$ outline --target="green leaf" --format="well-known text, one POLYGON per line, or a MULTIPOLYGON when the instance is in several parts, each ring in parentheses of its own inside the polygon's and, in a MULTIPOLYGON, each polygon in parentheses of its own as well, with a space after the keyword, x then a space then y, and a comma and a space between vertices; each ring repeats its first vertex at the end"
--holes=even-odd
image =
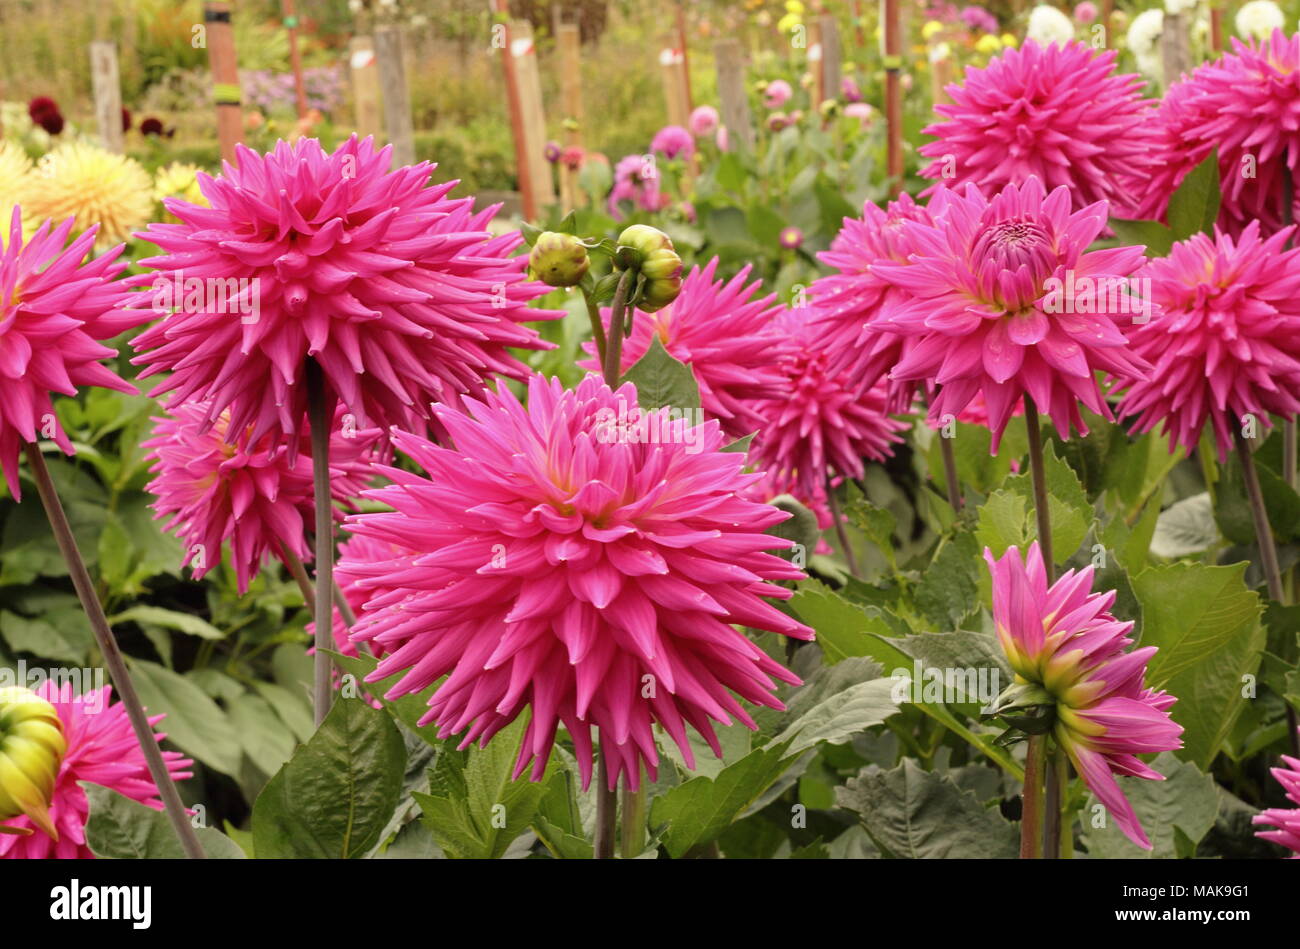
POLYGON ((1185 729, 1180 757, 1207 769, 1235 723, 1243 702, 1243 676, 1256 673, 1266 636, 1260 621, 1262 606, 1258 596, 1244 585, 1245 563, 1218 567, 1182 563, 1148 568, 1131 579, 1135 595, 1142 606, 1143 624, 1140 645, 1159 648, 1148 664, 1146 682, 1153 689, 1164 689, 1179 698, 1170 714, 1185 729))
POLYGON ((993 493, 979 509, 976 536, 979 546, 990 548, 995 556, 1000 558, 1009 546, 1016 546, 1022 551, 1036 531, 1029 523, 1032 517, 1030 505, 1022 494, 1010 490, 1000 489, 993 493))
POLYGON ((847 600, 816 581, 804 581, 788 603, 801 620, 816 631, 818 645, 822 648, 826 662, 831 665, 851 656, 869 656, 872 646, 868 633, 875 632, 888 636, 892 634, 890 627, 881 617, 879 609, 865 609, 847 600))
POLYGON ((109 624, 115 626, 121 623, 132 622, 143 625, 150 624, 211 640, 219 640, 224 638, 224 634, 206 621, 195 615, 143 604, 134 606, 109 618, 109 624))
POLYGON ((428 712, 428 699, 436 687, 436 683, 418 693, 403 696, 395 700, 389 700, 383 696, 405 673, 397 672, 387 678, 374 683, 366 683, 366 679, 378 666, 378 659, 366 654, 355 657, 346 656, 331 651, 332 658, 346 674, 352 676, 358 689, 363 690, 382 704, 387 711, 427 742, 436 748, 441 748, 444 743, 436 737, 437 727, 418 725, 419 720, 428 712))
POLYGON ((836 791, 837 805, 856 813, 865 831, 886 856, 898 858, 943 858, 992 859, 1016 857, 1018 850, 1018 831, 995 810, 983 807, 974 793, 961 790, 950 778, 923 770, 913 759, 905 758, 899 766, 887 772, 872 764, 836 791))
POLYGON ((678 409, 697 408, 701 405, 698 386, 690 367, 669 355, 656 334, 645 354, 625 373, 620 382, 631 382, 636 386, 638 406, 643 410, 668 406, 678 409))
POLYGON ((942 540, 933 561, 923 573, 915 591, 915 604, 920 613, 939 630, 948 630, 960 625, 963 619, 979 606, 979 583, 984 566, 981 556, 981 547, 972 533, 963 532, 942 540))
POLYGON ((1104 827, 1098 829, 1088 815, 1102 815, 1103 809, 1094 799, 1090 800, 1083 823, 1090 856, 1105 858, 1172 858, 1180 856, 1176 841, 1180 833, 1193 846, 1201 841, 1214 825, 1219 811, 1219 797, 1214 779, 1203 773, 1194 763, 1180 761, 1171 753, 1163 752, 1151 762, 1151 767, 1166 777, 1164 781, 1127 777, 1118 778, 1122 791, 1132 805, 1137 817, 1153 846, 1151 851, 1142 849, 1128 839, 1107 813, 1104 827))
POLYGON ((750 434, 731 442, 723 447, 721 451, 747 453, 754 437, 755 433, 750 434))
POLYGON ((513 780, 512 774, 524 733, 524 721, 518 719, 495 736, 486 748, 472 747, 465 753, 446 748, 439 751, 429 775, 429 794, 413 794, 422 811, 424 824, 447 856, 454 859, 500 859, 515 839, 529 827, 547 790, 546 784, 530 781, 527 774, 513 780))
MULTIPOLYGON (((1072 557, 1087 536, 1095 518, 1093 508, 1077 475, 1069 465, 1057 455, 1054 443, 1049 441, 1044 444, 1044 467, 1047 485, 1054 558, 1057 564, 1063 564, 1072 557)), ((1027 512, 1026 525, 1030 540, 1037 539, 1037 520, 1033 513, 1034 496, 1031 471, 1007 478, 1005 489, 1018 493, 1024 498, 1027 512)))
MULTIPOLYGON (((86 843, 97 857, 113 859, 183 859, 185 854, 167 815, 130 799, 109 789, 84 781, 79 783, 85 791, 89 807, 89 816, 85 827, 86 843)), ((209 859, 243 859, 246 855, 234 840, 211 828, 194 828, 200 844, 209 859)))
POLYGON ((160 727, 177 747, 218 771, 237 778, 240 772, 242 749, 235 729, 226 715, 194 682, 157 664, 137 659, 130 659, 131 672, 142 702, 151 715, 163 714, 167 716, 160 727))
POLYGON ((83 628, 83 624, 66 624, 57 622, 48 612, 42 619, 30 619, 6 610, 0 610, 0 635, 15 652, 28 652, 40 657, 70 664, 78 664, 84 661, 92 639, 88 627, 83 628))
POLYGON ((1169 201, 1167 215, 1174 240, 1182 241, 1198 233, 1212 234, 1214 225, 1217 220, 1221 197, 1218 150, 1216 148, 1186 176, 1169 201))
POLYGON ((231 701, 228 707, 228 715, 239 736, 244 749, 251 761, 266 775, 274 775, 293 753, 295 744, 293 736, 285 727, 268 702, 259 696, 246 692, 231 701))
POLYGON ((378 842, 399 801, 406 758, 404 740, 390 717, 359 699, 339 698, 314 736, 277 772, 255 801, 251 823, 258 858, 350 859, 365 856, 378 842))
POLYGON ((824 741, 830 744, 841 744, 870 727, 880 724, 900 710, 891 697, 894 684, 892 679, 881 677, 882 669, 875 662, 862 658, 849 658, 833 666, 822 666, 788 702, 788 710, 778 727, 782 730, 773 741, 789 744, 788 754, 795 755, 824 741))
POLYGON ((1214 514, 1213 506, 1208 492, 1203 492, 1177 502, 1159 514, 1149 551, 1156 556, 1167 559, 1175 559, 1200 553, 1218 544, 1220 537, 1214 514))
POLYGON ((1140 245, 1145 247, 1145 252, 1148 257, 1158 257, 1167 256, 1175 240, 1174 233, 1170 228, 1160 222, 1147 220, 1129 220, 1111 217, 1109 221, 1110 227, 1114 230, 1122 245, 1140 245))
POLYGON ((310 706, 288 690, 278 685, 258 680, 253 683, 255 689, 274 709, 280 719, 300 742, 307 742, 315 731, 310 706))
POLYGON ((672 857, 679 858, 694 848, 712 841, 755 801, 796 759, 782 742, 752 752, 734 764, 722 769, 715 778, 698 777, 679 785, 654 800, 651 811, 651 826, 668 821, 665 845, 672 857))
POLYGON ((892 569, 897 569, 894 536, 897 526, 897 521, 893 513, 886 508, 875 505, 863 497, 856 497, 845 506, 845 516, 851 524, 863 533, 882 553, 892 569))

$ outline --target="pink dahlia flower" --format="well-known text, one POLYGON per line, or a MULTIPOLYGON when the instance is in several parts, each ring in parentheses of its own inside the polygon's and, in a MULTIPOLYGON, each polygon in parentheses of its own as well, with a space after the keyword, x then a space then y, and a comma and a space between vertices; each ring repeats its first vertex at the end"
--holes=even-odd
POLYGON ((1056 705, 1053 735, 1087 785, 1112 815, 1125 835, 1141 848, 1152 848, 1115 776, 1132 776, 1164 781, 1164 777, 1135 756, 1180 748, 1182 728, 1167 713, 1175 697, 1143 687, 1147 662, 1157 651, 1156 646, 1130 650, 1132 622, 1119 622, 1110 612, 1116 592, 1092 593, 1093 568, 1067 571, 1050 587, 1037 542, 1030 545, 1023 561, 1017 547, 1009 547, 1000 561, 986 548, 984 555, 992 574, 993 613, 998 637, 1018 684, 1040 687, 1056 705))
MULTIPOLYGON (((232 432, 225 412, 211 424, 209 407, 201 401, 179 405, 174 417, 155 418, 154 437, 142 444, 154 461, 147 490, 155 495, 155 519, 170 518, 163 528, 180 536, 186 547, 186 563, 197 580, 219 564, 223 542, 227 542, 241 595, 268 556, 284 559, 286 551, 305 562, 312 558, 305 531, 314 522, 313 479, 309 428, 299 428, 297 452, 274 446, 268 435, 254 441, 249 432, 232 432)), ((330 438, 331 491, 335 501, 345 504, 359 495, 372 475, 375 445, 381 434, 378 429, 356 430, 340 407, 330 438)))
MULTIPOLYGON (((1160 104, 1154 125, 1158 136, 1140 217, 1164 217, 1170 197, 1190 172, 1216 148, 1223 193, 1218 222, 1230 235, 1239 235, 1252 220, 1259 220, 1267 234, 1284 226, 1283 207, 1287 176, 1294 182, 1300 177, 1300 116, 1295 105, 1300 96, 1300 34, 1288 37, 1279 29, 1265 42, 1245 44, 1233 37, 1233 51, 1198 67, 1192 74, 1171 85, 1160 104)), ((1300 188, 1293 188, 1291 220, 1300 219, 1300 188)))
POLYGON ((770 109, 780 109, 789 101, 793 94, 792 86, 784 80, 778 79, 768 83, 763 91, 764 105, 770 109))
POLYGON ((495 373, 522 379, 527 372, 509 348, 549 348, 524 321, 559 318, 559 313, 528 308, 528 302, 549 292, 545 285, 525 279, 526 256, 510 256, 523 239, 516 231, 492 238, 486 229, 498 207, 473 212, 473 198, 448 199, 455 182, 427 187, 431 167, 425 163, 389 171, 390 151, 352 137, 328 155, 314 138, 279 144, 265 156, 241 147, 237 164, 216 178, 199 175, 209 208, 171 199, 164 203, 180 224, 153 224, 140 236, 160 246, 165 254, 141 262, 157 271, 141 298, 172 313, 133 341, 146 375, 170 373, 155 392, 173 391, 167 409, 198 399, 206 403, 209 425, 229 411, 230 429, 292 445, 306 418, 305 362, 310 356, 321 368, 328 385, 362 426, 421 428, 433 402, 454 402, 459 394, 474 391, 495 373), (190 295, 194 277, 206 291, 190 295))
POLYGON ((825 505, 827 479, 834 476, 859 479, 864 475, 863 459, 882 461, 893 454, 892 444, 903 441, 897 434, 910 426, 887 415, 887 387, 882 383, 860 392, 846 373, 829 371, 830 358, 817 326, 804 315, 808 311, 786 311, 778 320, 778 331, 791 342, 779 365, 786 377, 780 397, 760 402, 756 407, 763 420, 749 455, 757 468, 768 472, 779 492, 813 500, 818 505, 825 505))
POLYGON ((920 173, 940 180, 926 192, 973 183, 989 194, 1037 176, 1049 188, 1068 186, 1075 210, 1107 199, 1117 215, 1132 217, 1152 166, 1152 109, 1140 95, 1143 84, 1134 74, 1115 74, 1116 51, 1097 52, 1080 41, 1042 47, 1028 39, 1021 48, 1004 50, 983 68, 967 68, 964 83, 946 86, 953 103, 934 106, 945 119, 923 130, 939 139, 919 147, 919 153, 935 160, 920 173))
POLYGON ((660 179, 657 167, 645 156, 637 154, 626 155, 614 168, 614 183, 607 201, 607 211, 617 219, 623 218, 618 204, 625 200, 644 210, 657 211, 671 200, 660 191, 660 179))
POLYGON ((1151 295, 1162 317, 1127 329, 1132 352, 1152 362, 1150 374, 1117 380, 1127 391, 1117 410, 1121 416, 1138 416, 1136 431, 1146 432, 1162 421, 1172 451, 1176 445, 1195 448, 1208 421, 1215 435, 1220 461, 1226 460, 1242 417, 1249 412, 1267 426, 1270 414, 1291 418, 1300 408, 1300 249, 1285 250, 1291 227, 1261 241, 1258 221, 1252 221, 1236 239, 1217 231, 1214 240, 1203 233, 1174 245, 1168 257, 1151 261, 1140 273, 1151 280, 1151 295))
MULTIPOLYGON (((49 815, 58 833, 57 842, 38 830, 27 836, 0 835, 0 859, 95 859, 85 840, 85 827, 89 814, 88 798, 78 782, 84 781, 107 788, 161 812, 163 806, 123 704, 110 704, 111 686, 77 695, 70 684, 59 686, 47 681, 33 691, 55 706, 63 725, 68 748, 58 774, 49 815)), ((172 780, 190 779, 193 761, 175 752, 162 752, 172 780)), ((29 818, 22 816, 4 822, 5 826, 35 829, 29 818)), ((151 716, 149 723, 156 726, 165 716, 151 716)), ((166 735, 156 733, 160 742, 166 735)))
POLYGON ((1294 808, 1269 808, 1254 816, 1251 821, 1257 825, 1268 826, 1275 829, 1257 832, 1256 836, 1276 843, 1293 851, 1290 859, 1300 859, 1300 760, 1289 756, 1282 756, 1283 767, 1271 768, 1272 775, 1282 786, 1288 799, 1298 806, 1294 808))
MULTIPOLYGON (((811 318, 822 334, 822 347, 829 357, 828 370, 836 374, 846 374, 860 392, 872 389, 900 360, 910 338, 882 330, 877 321, 887 302, 903 300, 907 294, 871 270, 872 265, 881 262, 907 263, 913 249, 903 227, 905 221, 932 222, 926 207, 917 204, 905 193, 883 210, 870 201, 864 204, 861 218, 846 220, 828 250, 817 255, 820 261, 838 272, 817 278, 808 290, 815 313, 811 318)), ((916 383, 891 383, 891 411, 904 412, 911 406, 916 383)))
MULTIPOLYGON (((752 300, 761 283, 746 284, 751 269, 748 265, 729 281, 714 280, 718 261, 716 257, 702 269, 696 265, 683 281, 681 291, 674 303, 651 314, 636 312, 632 333, 623 346, 621 372, 625 372, 645 354, 656 335, 668 353, 691 367, 698 383, 704 412, 718 420, 731 438, 741 438, 758 430, 762 420, 752 407, 753 400, 780 397, 784 380, 775 364, 782 340, 772 335, 774 317, 782 311, 774 293, 752 300)), ((598 372, 594 342, 583 344, 589 357, 578 366, 598 372)), ((604 309, 601 316, 608 329, 609 311, 604 309)))
POLYGON ((692 133, 697 137, 703 138, 715 133, 720 124, 720 117, 718 111, 715 107, 706 104, 696 107, 690 115, 688 124, 692 133))
POLYGON ((118 261, 121 245, 83 264, 96 239, 96 227, 67 244, 73 223, 71 218, 53 230, 46 221, 24 245, 20 208, 14 208, 7 243, 0 243, 0 469, 15 499, 20 497, 18 462, 23 445, 50 438, 68 455, 75 450, 59 424, 51 401, 51 392, 75 397, 80 386, 96 386, 136 395, 136 389, 100 363, 117 352, 99 343, 150 320, 150 312, 125 308, 133 295, 119 278, 127 263, 118 261))
POLYGON ((1062 185, 1047 195, 1036 177, 1021 186, 1009 185, 989 202, 973 184, 962 193, 946 190, 930 204, 934 225, 908 220, 903 235, 916 249, 909 264, 875 263, 870 269, 907 293, 902 300, 890 302, 881 318, 881 328, 918 338, 891 373, 891 379, 935 381, 941 389, 931 404, 931 424, 961 412, 978 391, 984 395, 995 453, 1012 411, 1027 392, 1066 439, 1072 429, 1087 434, 1078 403, 1108 419, 1113 418, 1094 377, 1097 370, 1138 378, 1150 369, 1145 360, 1132 352, 1121 329, 1141 310, 1127 293, 1128 277, 1145 261, 1141 246, 1083 252, 1105 227, 1107 215, 1104 201, 1070 213, 1070 191, 1062 185))
POLYGON ((352 565, 360 583, 391 590, 370 600, 353 640, 376 643, 385 654, 372 680, 407 671, 387 697, 415 693, 447 676, 434 693, 422 723, 436 722, 442 737, 464 733, 462 747, 488 740, 525 710, 532 709, 515 772, 542 776, 560 723, 571 736, 585 788, 592 776, 592 728, 596 726, 611 785, 638 786, 642 764, 653 779, 658 761, 652 725, 659 724, 694 768, 687 724, 721 752, 712 723, 754 722, 735 697, 776 709, 772 678, 799 681, 734 627, 742 625, 811 640, 813 632, 766 602, 791 592, 767 581, 800 578, 803 573, 769 551, 792 545, 763 532, 788 515, 740 496, 760 475, 742 473, 743 455, 722 451, 726 439, 715 421, 694 427, 659 410, 635 440, 619 428, 620 411, 636 410, 636 392, 630 383, 614 391, 590 375, 573 392, 538 376, 530 380, 526 408, 504 387, 468 404, 468 415, 435 407, 457 448, 443 448, 415 435, 395 433, 394 440, 428 475, 385 469, 394 484, 368 493, 393 512, 358 515, 348 522, 353 533, 422 552, 414 560, 352 565))
POLYGON ((678 125, 669 125, 662 128, 656 133, 651 142, 651 151, 665 155, 668 159, 680 158, 687 161, 694 155, 695 147, 694 139, 690 131, 678 125))

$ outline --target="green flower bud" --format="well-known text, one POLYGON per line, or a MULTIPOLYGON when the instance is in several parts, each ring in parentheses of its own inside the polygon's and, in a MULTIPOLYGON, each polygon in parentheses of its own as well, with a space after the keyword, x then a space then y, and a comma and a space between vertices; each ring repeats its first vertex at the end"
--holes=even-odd
POLYGON ((653 312, 673 302, 680 293, 682 282, 682 263, 668 235, 648 225, 631 225, 619 235, 615 264, 622 269, 637 269, 645 278, 641 296, 637 303, 638 308, 646 312, 653 312))
POLYGON ((57 833, 48 813, 57 777, 67 748, 62 723, 54 706, 24 687, 0 688, 0 821, 24 814, 51 838, 58 840, 57 833))
POLYGON ((529 257, 529 266, 539 280, 551 287, 572 287, 580 283, 589 270, 590 262, 586 248, 576 236, 557 232, 543 232, 536 240, 529 257))

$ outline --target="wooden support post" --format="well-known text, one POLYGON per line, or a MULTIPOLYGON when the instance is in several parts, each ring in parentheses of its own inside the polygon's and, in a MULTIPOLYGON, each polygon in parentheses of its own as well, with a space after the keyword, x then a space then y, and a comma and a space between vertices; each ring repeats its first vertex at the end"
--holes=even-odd
POLYGON ((503 71, 514 146, 522 215, 525 220, 535 220, 539 211, 530 177, 530 165, 528 161, 523 112, 520 95, 516 62, 513 54, 507 0, 493 0, 494 22, 492 28, 492 47, 501 50, 503 71))
POLYGON ((899 0, 882 0, 882 35, 884 43, 885 90, 885 110, 887 129, 887 171, 890 193, 895 195, 902 191, 904 173, 901 124, 902 120, 901 71, 903 62, 899 12, 899 0))
POLYGON ((383 138, 379 75, 373 43, 371 37, 359 36, 350 41, 350 67, 355 116, 354 127, 359 137, 373 136, 377 141, 383 138))
POLYGON ((842 64, 842 47, 836 19, 833 15, 822 15, 820 19, 823 87, 824 97, 836 99, 841 98, 842 64))
POLYGON ((666 39, 667 44, 660 51, 659 60, 667 109, 668 124, 686 127, 689 121, 690 109, 688 94, 684 82, 684 65, 681 51, 673 46, 674 37, 670 34, 666 39))
POLYGON ((91 67, 96 119, 102 144, 108 151, 121 154, 124 148, 119 70, 115 43, 108 41, 95 41, 90 44, 91 67))
POLYGON ((813 108, 817 109, 827 97, 828 93, 825 87, 825 78, 823 70, 823 54, 822 33, 820 20, 815 19, 806 24, 806 35, 807 45, 805 65, 813 80, 810 92, 813 108))
POLYGON ((550 166, 545 157, 546 127, 542 97, 538 63, 531 23, 523 19, 510 23, 510 53, 514 61, 523 120, 522 125, 525 159, 528 167, 536 213, 546 206, 555 202, 555 194, 550 166))
POLYGON ((681 54, 681 81, 684 91, 686 110, 688 116, 694 107, 691 85, 689 49, 684 4, 679 1, 676 5, 677 46, 681 54))
POLYGON ((867 44, 865 24, 865 19, 862 8, 861 0, 852 0, 851 9, 855 35, 855 40, 857 47, 861 50, 865 48, 867 44))
POLYGON ((223 162, 234 164, 236 160, 235 149, 243 138, 243 120, 241 106, 241 96, 229 3, 210 0, 205 5, 204 15, 206 39, 214 84, 214 96, 217 114, 217 128, 223 162))
POLYGON ((296 107, 299 120, 307 118, 308 111, 300 52, 298 44, 297 28, 299 22, 295 12, 294 0, 282 0, 282 19, 288 33, 288 38, 291 68, 294 78, 296 107))
POLYGON ((715 62, 717 74, 717 85, 721 107, 722 122, 726 129, 731 148, 742 151, 753 151, 755 136, 745 83, 745 73, 740 42, 734 39, 722 39, 715 44, 715 62))
POLYGON ((927 52, 931 75, 931 85, 932 101, 934 105, 950 103, 951 99, 946 90, 946 86, 952 82, 953 70, 953 63, 950 49, 940 34, 936 42, 932 42, 929 46, 927 52))
MULTIPOLYGON (((561 98, 564 132, 564 145, 570 147, 581 147, 583 143, 584 108, 582 98, 580 32, 578 25, 571 23, 561 23, 556 26, 557 45, 560 71, 561 98)), ((561 204, 566 212, 585 201, 585 195, 577 186, 578 170, 570 168, 562 162, 560 168, 561 204)))
POLYGON ((1216 0, 1210 4, 1210 47, 1212 52, 1219 53, 1223 51, 1223 8, 1220 1, 1216 0))
POLYGON ((1166 88, 1177 81, 1179 77, 1191 70, 1191 58, 1188 39, 1188 30, 1189 18, 1181 14, 1172 14, 1165 12, 1163 28, 1160 37, 1160 47, 1164 80, 1166 88))
POLYGON ((402 47, 402 36, 399 26, 381 26, 376 28, 374 42, 382 98, 385 130, 388 142, 393 146, 392 168, 415 164, 414 134, 402 47))

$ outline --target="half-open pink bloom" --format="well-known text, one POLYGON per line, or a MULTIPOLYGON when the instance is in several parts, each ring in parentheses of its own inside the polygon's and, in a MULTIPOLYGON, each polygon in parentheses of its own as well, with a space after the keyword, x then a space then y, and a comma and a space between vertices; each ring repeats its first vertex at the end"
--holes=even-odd
MULTIPOLYGON (((621 372, 625 372, 647 352, 655 336, 670 355, 691 367, 699 386, 703 409, 709 417, 716 418, 731 438, 740 438, 757 431, 762 422, 753 405, 754 400, 780 396, 784 379, 776 365, 783 341, 773 333, 773 320, 782 309, 774 293, 752 300, 761 285, 758 281, 746 284, 751 270, 748 265, 729 281, 714 280, 719 260, 715 257, 702 269, 696 265, 682 282, 681 292, 673 303, 651 314, 636 312, 632 333, 622 348, 621 372)), ((594 343, 583 344, 589 357, 578 366, 598 372, 594 343)), ((608 330, 609 309, 603 309, 602 318, 608 330)))
POLYGON ((498 207, 473 212, 473 198, 449 199, 455 181, 428 187, 431 168, 426 162, 389 171, 391 146, 378 150, 353 136, 328 155, 314 138, 279 144, 265 156, 241 146, 236 167, 225 165, 221 177, 198 176, 209 208, 170 198, 164 203, 180 224, 154 224, 138 236, 157 244, 165 254, 141 262, 157 271, 141 298, 169 315, 133 341, 146 375, 170 373, 155 393, 172 391, 166 409, 199 399, 205 404, 209 425, 228 411, 230 428, 297 448, 293 436, 306 422, 305 365, 310 356, 321 368, 329 386, 362 426, 422 428, 432 402, 452 402, 496 374, 522 378, 528 371, 508 350, 549 348, 524 321, 558 318, 559 312, 530 309, 527 304, 549 289, 525 278, 526 257, 510 255, 523 239, 516 231, 492 238, 486 229, 498 207))
POLYGON ((1126 280, 1145 260, 1141 246, 1084 252, 1107 224, 1105 202, 1070 212, 1070 191, 1062 185, 1048 195, 1034 176, 1022 185, 1009 185, 990 201, 974 186, 938 193, 930 204, 933 224, 905 221, 904 236, 916 248, 908 264, 876 262, 870 270, 906 291, 899 300, 887 300, 880 327, 918 338, 891 372, 891 378, 938 383, 940 393, 931 401, 930 424, 941 424, 945 415, 957 416, 979 391, 984 395, 995 453, 1010 416, 1026 392, 1066 438, 1072 428, 1086 434, 1078 403, 1109 419, 1113 418, 1093 375, 1099 370, 1138 378, 1150 368, 1143 359, 1132 352, 1120 328, 1142 311, 1126 280))
MULTIPOLYGON (((49 813, 59 837, 57 842, 38 830, 26 815, 4 821, 5 826, 34 829, 30 836, 0 835, 0 859, 94 859, 94 855, 85 842, 85 827, 89 812, 88 800, 78 781, 100 785, 159 811, 164 809, 123 704, 110 704, 111 686, 77 695, 70 683, 59 686, 47 681, 33 691, 52 704, 59 714, 67 741, 67 751, 60 768, 49 813)), ((166 751, 162 754, 173 781, 190 778, 193 761, 175 752, 166 751)), ((155 727, 165 716, 159 714, 148 719, 155 727)), ((166 735, 157 732, 160 742, 166 735)))
POLYGON ((420 552, 413 561, 346 564, 361 586, 388 589, 368 602, 353 640, 376 643, 385 654, 371 681, 406 671, 387 697, 415 693, 447 676, 433 694, 422 723, 436 722, 443 737, 464 733, 462 747, 485 742, 527 709, 531 712, 515 772, 542 777, 560 723, 573 740, 584 787, 593 775, 592 728, 597 728, 611 783, 637 788, 642 767, 654 777, 658 758, 652 725, 659 724, 694 768, 686 726, 693 727, 721 754, 713 723, 754 722, 735 696, 760 706, 780 707, 771 677, 799 681, 736 628, 737 624, 809 640, 813 633, 765 600, 788 597, 791 591, 766 581, 801 578, 802 572, 769 551, 792 545, 763 531, 789 516, 775 508, 740 496, 760 475, 742 473, 743 454, 722 451, 726 440, 715 420, 696 427, 661 410, 648 413, 645 431, 621 430, 619 420, 636 410, 636 391, 630 383, 613 392, 597 377, 588 375, 573 392, 538 376, 530 380, 526 407, 503 385, 480 402, 466 399, 469 415, 436 407, 456 447, 442 448, 418 436, 395 432, 393 442, 428 474, 383 468, 393 485, 367 493, 393 510, 349 518, 352 532, 420 552))
POLYGON ((1133 776, 1162 781, 1164 777, 1135 756, 1180 748, 1182 728, 1167 713, 1177 698, 1143 686, 1147 662, 1157 651, 1156 646, 1130 650, 1133 622, 1119 622, 1109 611, 1115 600, 1115 590, 1092 594, 1093 567, 1067 571, 1050 586, 1038 543, 1033 542, 1024 559, 1014 545, 998 561, 987 548, 983 554, 992 574, 992 602, 997 635, 1018 683, 1039 686, 1055 701, 1054 737, 1089 788, 1105 806, 1127 837, 1146 850, 1152 847, 1115 776, 1133 776))
POLYGON ((1298 806, 1294 808, 1269 808, 1254 816, 1251 821, 1257 825, 1267 826, 1275 829, 1257 832, 1256 836, 1276 843, 1293 851, 1290 859, 1300 859, 1300 760, 1289 756, 1282 756, 1283 767, 1272 768, 1271 773, 1282 786, 1288 799, 1298 806))
MULTIPOLYGON (((871 201, 864 204, 861 218, 847 219, 827 250, 817 255, 820 261, 838 272, 816 278, 808 290, 822 347, 828 356, 828 372, 844 373, 861 392, 871 389, 901 360, 904 350, 916 339, 882 330, 877 321, 888 299, 901 299, 906 292, 870 269, 877 262, 907 263, 913 249, 905 235, 903 223, 910 220, 932 223, 928 210, 904 193, 883 210, 871 201)), ((890 411, 906 412, 915 396, 916 382, 890 381, 890 411)))
POLYGON ((1151 294, 1162 316, 1127 329, 1132 350, 1152 363, 1150 374, 1118 382, 1129 388, 1117 411, 1122 416, 1139 416, 1134 429, 1145 432, 1162 422, 1172 447, 1196 448, 1207 422, 1215 435, 1220 461, 1225 461, 1234 443, 1233 433, 1248 413, 1268 427, 1270 413, 1289 419, 1300 410, 1300 249, 1285 250, 1291 227, 1261 241, 1259 223, 1253 220, 1236 239, 1217 231, 1214 240, 1202 233, 1175 245, 1167 258, 1152 260, 1140 273, 1151 280, 1151 294))
POLYGON ((656 133, 651 142, 651 151, 665 155, 669 159, 680 158, 687 161, 694 155, 695 143, 691 132, 679 125, 667 125, 656 133))
POLYGON ((18 461, 23 445, 50 438, 68 455, 75 450, 57 420, 50 397, 52 392, 74 397, 81 386, 98 386, 136 395, 136 389, 100 363, 116 355, 116 351, 99 343, 150 320, 150 312, 125 308, 132 296, 125 282, 118 279, 127 263, 119 260, 121 245, 83 264, 97 237, 94 227, 68 245, 67 240, 74 222, 71 218, 52 230, 48 221, 24 244, 20 208, 14 208, 6 241, 0 232, 0 471, 16 499, 20 497, 18 461))
MULTIPOLYGON (((1236 237, 1254 220, 1270 235, 1284 225, 1283 208, 1287 182, 1300 179, 1300 113, 1295 105, 1300 96, 1300 33, 1289 37, 1277 29, 1268 41, 1245 44, 1232 37, 1232 52, 1197 67, 1192 74, 1171 85, 1162 99, 1153 126, 1158 136, 1149 181, 1141 192, 1144 197, 1139 217, 1164 218, 1169 200, 1185 177, 1217 147, 1222 196, 1218 224, 1236 237)), ((1291 220, 1300 219, 1300 188, 1293 188, 1291 220)))
POLYGON ((964 82, 945 87, 953 102, 934 106, 945 119, 922 130, 939 140, 920 146, 919 153, 935 160, 920 173, 939 181, 926 192, 973 183, 989 194, 1037 176, 1049 188, 1068 187, 1075 210, 1106 200, 1119 216, 1132 217, 1151 168, 1154 137, 1152 107, 1141 95, 1143 84, 1135 74, 1116 74, 1116 51, 1099 52, 1080 41, 1043 46, 1028 38, 1020 48, 1008 49, 992 59, 985 68, 967 67, 964 82))
MULTIPOLYGON (((219 565, 223 543, 228 543, 240 593, 244 592, 268 556, 283 559, 286 552, 305 562, 312 559, 305 532, 314 522, 313 475, 309 428, 299 428, 297 452, 274 446, 270 435, 254 441, 249 431, 233 431, 224 412, 210 425, 209 406, 199 401, 178 406, 175 416, 155 419, 154 437, 142 444, 154 461, 147 490, 155 495, 155 519, 170 518, 163 528, 180 536, 186 548, 185 562, 197 580, 219 565)), ((355 429, 354 420, 339 406, 330 439, 330 487, 335 502, 346 503, 358 497, 372 475, 373 449, 380 437, 378 429, 355 429)))
POLYGON ((763 420, 749 452, 756 468, 767 471, 779 492, 809 498, 819 505, 825 505, 828 479, 836 476, 859 479, 864 475, 863 459, 882 461, 894 453, 892 445, 903 440, 896 434, 911 426, 888 415, 886 384, 859 392, 849 374, 829 370, 831 358, 823 346, 818 325, 809 318, 809 309, 787 310, 776 321, 777 332, 788 341, 789 348, 778 363, 786 378, 781 397, 758 402, 756 408, 763 420))

